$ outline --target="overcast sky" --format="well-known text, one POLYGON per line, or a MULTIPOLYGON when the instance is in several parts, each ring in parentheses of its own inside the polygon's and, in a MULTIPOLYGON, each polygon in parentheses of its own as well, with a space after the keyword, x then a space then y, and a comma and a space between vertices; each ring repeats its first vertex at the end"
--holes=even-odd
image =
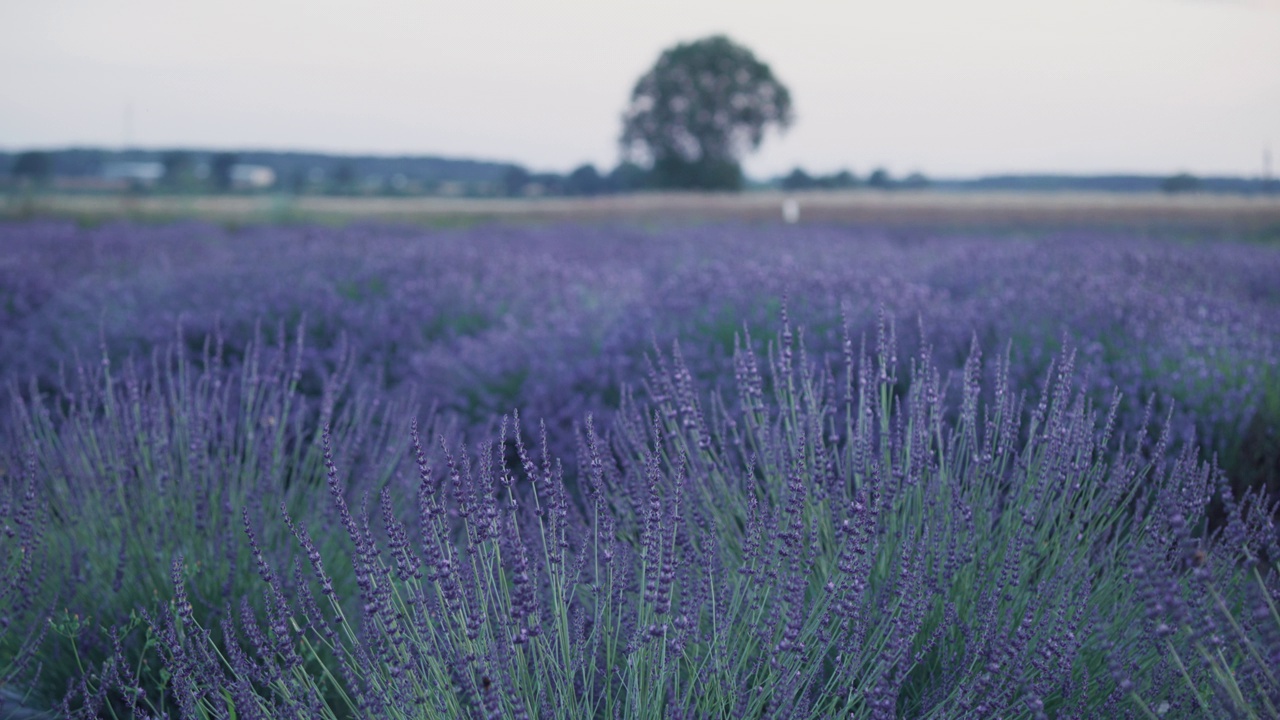
POLYGON ((798 120, 786 135, 771 135, 744 166, 756 178, 781 173, 797 165, 821 173, 847 167, 864 176, 873 167, 943 176, 1015 172, 1123 172, 1258 175, 1268 146, 1280 167, 1280 0, 880 0, 757 2, 734 0, 391 1, 167 0, 1 0, 0 5, 0 147, 8 149, 76 145, 289 149, 389 154, 430 154, 516 161, 538 170, 565 171, 586 161, 608 168, 617 162, 620 116, 635 81, 671 44, 721 32, 752 49, 791 90, 798 120))

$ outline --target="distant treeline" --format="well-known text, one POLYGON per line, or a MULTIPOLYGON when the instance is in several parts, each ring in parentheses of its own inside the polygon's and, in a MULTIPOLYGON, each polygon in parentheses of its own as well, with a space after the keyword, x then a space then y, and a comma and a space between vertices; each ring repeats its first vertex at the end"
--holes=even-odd
POLYGON ((1250 194, 1280 191, 1280 183, 1273 178, 1216 176, 1196 176, 1186 172, 1169 176, 1129 175, 1000 175, 968 179, 933 181, 936 187, 947 189, 1006 191, 1089 191, 1112 192, 1194 192, 1250 194))
MULTIPOLYGON (((514 163, 424 156, 363 156, 297 152, 70 148, 44 151, 0 152, 0 187, 85 192, 203 193, 208 192, 284 192, 300 194, 360 195, 428 195, 486 197, 586 196, 633 192, 662 186, 654 171, 626 161, 604 171, 587 163, 567 173, 535 172, 514 163)), ((801 191, 853 189, 904 190, 927 188, 956 191, 1048 191, 1262 193, 1280 191, 1280 183, 1265 178, 1127 175, 1003 175, 966 179, 931 179, 917 172, 899 178, 880 168, 861 176, 847 169, 825 175, 811 174, 798 167, 786 175, 746 183, 747 188, 801 191)))
POLYGON ((883 169, 873 170, 864 180, 846 170, 829 175, 811 175, 798 167, 789 174, 774 180, 767 184, 789 190, 841 189, 861 186, 876 189, 914 189, 929 188, 960 191, 1023 191, 1046 192, 1060 191, 1142 193, 1158 192, 1173 193, 1193 192, 1251 194, 1280 192, 1280 182, 1270 178, 1207 176, 1202 177, 1183 172, 1168 176, 1146 175, 1001 175, 955 179, 931 179, 917 172, 898 179, 883 169))
POLYGON ((48 151, 0 152, 0 186, 91 192, 114 191, 157 192, 291 192, 296 194, 494 196, 589 195, 637 191, 650 186, 648 170, 626 162, 604 172, 586 164, 568 173, 534 172, 514 163, 422 156, 361 156, 295 152, 113 149, 74 148, 48 151))
POLYGON ((0 153, 0 181, 73 190, 118 189, 121 185, 133 190, 164 191, 242 191, 266 189, 302 193, 359 194, 482 194, 495 191, 512 165, 507 163, 425 156, 351 156, 301 152, 219 151, 183 149, 160 150, 72 148, 59 150, 0 153), (247 169, 268 170, 252 183, 247 169), (247 179, 237 183, 237 174, 247 179))

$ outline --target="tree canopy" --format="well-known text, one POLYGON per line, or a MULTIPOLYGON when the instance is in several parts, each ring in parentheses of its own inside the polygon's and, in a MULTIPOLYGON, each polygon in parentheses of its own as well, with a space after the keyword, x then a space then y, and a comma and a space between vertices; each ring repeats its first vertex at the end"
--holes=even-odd
POLYGON ((40 184, 48 180, 53 172, 53 162, 51 157, 48 153, 41 151, 26 151, 17 156, 11 171, 12 175, 31 183, 40 184))
POLYGON ((768 128, 787 129, 793 120, 790 92, 750 50, 719 34, 689 43, 682 43, 663 52, 651 69, 637 81, 623 119, 622 145, 625 154, 653 163, 653 182, 660 187, 694 187, 733 190, 741 186, 740 156, 759 147, 768 128))

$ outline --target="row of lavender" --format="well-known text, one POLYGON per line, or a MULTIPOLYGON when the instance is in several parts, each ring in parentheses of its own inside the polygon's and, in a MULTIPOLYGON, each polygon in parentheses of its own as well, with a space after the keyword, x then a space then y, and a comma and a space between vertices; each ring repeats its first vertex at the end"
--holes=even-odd
POLYGON ((147 367, 91 368, 61 402, 18 402, 20 440, 29 462, 3 505, 13 551, 3 587, 8 675, 24 679, 36 664, 65 717, 921 717, 1270 716, 1280 698, 1280 588, 1273 511, 1256 493, 1237 499, 1222 475, 1187 452, 1168 458, 1169 435, 1115 439, 1116 404, 1103 417, 1074 383, 1073 357, 1065 356, 1030 402, 1010 386, 1006 359, 993 362, 994 384, 984 388, 982 356, 975 347, 950 398, 928 348, 912 359, 908 392, 901 396, 893 333, 880 327, 873 357, 846 336, 840 371, 820 369, 784 323, 769 362, 744 348, 732 358, 736 380, 728 396, 701 393, 679 354, 656 358, 647 403, 626 403, 604 438, 589 419, 578 435, 578 482, 547 451, 546 431, 529 433, 514 416, 490 443, 460 444, 411 422, 405 443, 388 430, 405 412, 344 391, 340 375, 328 377, 314 407, 298 392, 300 352, 251 348, 243 365, 230 372, 212 355, 194 364, 175 351, 147 367), (1211 532, 1206 518, 1211 495, 1224 502, 1226 522, 1211 532))
MULTIPOLYGON (((1044 374, 1018 353, 1053 355, 1051 331, 1023 325, 1006 357, 997 326, 929 329, 940 313, 917 304, 933 350, 897 342, 891 326, 870 326, 871 359, 858 351, 862 308, 851 270, 844 307, 853 334, 820 299, 824 286, 841 306, 831 268, 809 267, 806 283, 770 286, 806 257, 802 235, 786 248, 792 259, 742 282, 726 268, 770 267, 768 253, 744 228, 736 260, 714 257, 735 245, 719 231, 668 233, 626 264, 610 265, 608 235, 541 250, 576 271, 540 286, 518 271, 474 278, 482 290, 511 295, 509 316, 522 313, 526 382, 499 399, 529 409, 579 393, 579 408, 618 409, 604 438, 552 412, 540 449, 522 446, 540 434, 481 424, 487 395, 377 371, 380 353, 421 353, 427 345, 505 349, 491 314, 403 346, 384 340, 377 353, 358 348, 397 325, 359 302, 397 285, 395 263, 340 291, 353 315, 335 320, 314 297, 264 309, 312 315, 312 334, 251 342, 248 316, 225 315, 221 333, 201 333, 198 315, 175 345, 172 316, 134 338, 165 350, 130 362, 85 363, 10 402, 4 507, 12 581, 0 590, 2 670, 20 678, 38 662, 44 673, 30 685, 48 701, 70 688, 66 713, 164 711, 181 716, 484 716, 929 715, 1089 716, 1105 709, 1225 713, 1276 702, 1275 574, 1255 574, 1256 560, 1277 557, 1267 508, 1239 494, 1168 435, 1147 443, 1142 402, 1122 402, 1105 424, 1088 404, 1097 387, 1087 343, 1043 390, 1017 375, 1044 374), (666 290, 626 306, 633 323, 684 341, 646 373, 609 354, 643 365, 644 331, 611 327, 604 300, 576 305, 612 349, 574 341, 594 334, 567 327, 568 287, 588 287, 592 269, 666 290), (768 361, 753 350, 779 321, 766 300, 788 291, 790 312, 809 319, 807 346, 783 330, 768 361), (442 408, 407 451, 407 417, 426 400, 442 408), (544 359, 565 349, 584 353, 603 377, 582 379, 584 365, 544 359), (1204 515, 1212 493, 1225 505, 1219 537, 1211 543, 1204 515), (734 311, 755 329, 756 342, 731 348, 734 311), (636 395, 609 396, 612 373, 641 382, 636 395), (965 345, 977 334, 999 360, 983 365, 965 345), (351 331, 347 345, 326 342, 325 328, 351 331), (54 623, 31 622, 55 607, 54 623)), ((1265 341, 1269 285, 1249 278, 1270 256, 1257 249, 1213 284, 1188 272, 1162 284, 1170 297, 1195 285, 1254 309, 1236 314, 1265 341)), ((458 239, 341 235, 358 250, 348 255, 324 249, 293 267, 273 257, 282 278, 255 286, 262 299, 299 291, 308 266, 359 275, 370 243, 403 248, 458 239)), ((145 279, 175 275, 169 299, 193 296, 202 276, 252 277, 261 247, 207 230, 195 247, 232 249, 184 273, 178 260, 145 279)), ((554 239, 528 230, 489 240, 490 265, 554 239)), ((43 309, 12 303, 15 318, 57 308, 58 293, 91 295, 110 275, 67 290, 46 284, 43 309)), ((102 312, 80 353, 127 340, 102 312)), ((867 261, 913 250, 884 240, 847 238, 867 261)), ((1235 375, 1213 375, 1220 384, 1269 377, 1237 354, 1235 375)), ((482 384, 504 376, 497 362, 455 377, 482 384)), ((1235 352, 1262 352, 1241 323, 1230 337, 1235 352)), ((27 272, 28 298, 40 296, 40 273, 27 272)), ((862 271, 893 288, 895 273, 862 271)), ((886 299, 896 312, 913 307, 900 295, 886 299)), ((962 274, 943 263, 959 298, 962 274)), ((99 246, 99 261, 128 253, 99 246)))
MULTIPOLYGON (((793 318, 807 327, 809 350, 820 357, 837 353, 842 316, 858 335, 871 331, 878 308, 897 318, 904 352, 914 351, 922 334, 933 344, 944 372, 960 368, 973 336, 991 353, 1013 344, 1011 375, 1018 388, 1034 386, 1064 343, 1080 348, 1079 366, 1092 398, 1103 403, 1117 390, 1139 405, 1155 392, 1161 418, 1170 411, 1178 443, 1197 438, 1242 484, 1280 488, 1280 369, 1280 253, 1267 246, 1088 233, 986 237, 812 227, 609 228, 603 227, 499 228, 431 232, 400 228, 252 228, 236 232, 200 225, 80 229, 66 224, 0 226, 0 381, 25 380, 35 373, 55 387, 58 366, 98 357, 103 341, 111 357, 140 356, 170 341, 180 324, 194 349, 219 326, 229 354, 240 357, 259 323, 269 332, 305 324, 310 351, 304 362, 304 385, 315 394, 319 375, 354 354, 354 375, 367 385, 415 389, 420 401, 456 415, 464 427, 491 433, 494 419, 516 407, 563 430, 587 412, 607 413, 618 406, 619 388, 642 377, 644 353, 680 340, 691 371, 705 382, 722 383, 736 332, 751 331, 757 344, 773 332, 785 297, 793 318)), ((1142 413, 1135 411, 1120 420, 1130 432, 1142 413)))

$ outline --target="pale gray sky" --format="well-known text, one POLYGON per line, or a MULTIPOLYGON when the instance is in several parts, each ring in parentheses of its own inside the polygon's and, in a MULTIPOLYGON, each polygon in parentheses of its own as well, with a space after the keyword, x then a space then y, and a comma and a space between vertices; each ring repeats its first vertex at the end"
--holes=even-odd
POLYGON ((721 31, 754 50, 792 90, 798 121, 784 137, 772 136, 744 165, 752 176, 779 174, 798 164, 821 173, 848 166, 861 175, 876 166, 946 176, 1009 172, 1135 172, 1258 175, 1268 144, 1280 165, 1280 0, 879 0, 756 2, 749 0, 545 1, 221 0, 198 3, 169 0, 3 0, 0 4, 0 146, 8 149, 75 144, 260 148, 458 156, 519 161, 535 169, 564 171, 588 160, 606 168, 616 163, 620 116, 634 82, 667 46, 721 31))

